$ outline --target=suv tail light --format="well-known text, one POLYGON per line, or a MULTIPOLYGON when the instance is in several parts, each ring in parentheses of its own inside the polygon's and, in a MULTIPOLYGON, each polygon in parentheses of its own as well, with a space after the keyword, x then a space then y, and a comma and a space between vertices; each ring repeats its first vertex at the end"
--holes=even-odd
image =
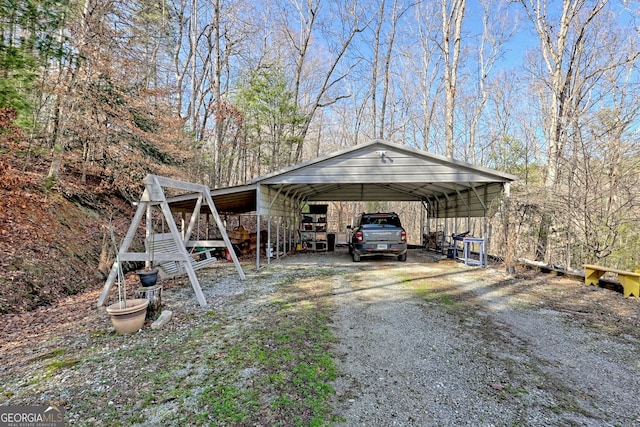
POLYGON ((363 233, 360 231, 359 231, 355 233, 355 237, 356 241, 361 242, 363 241, 363 233))
POLYGON ((402 242, 406 242, 407 239, 406 232, 405 230, 402 230, 401 235, 401 240, 402 242))

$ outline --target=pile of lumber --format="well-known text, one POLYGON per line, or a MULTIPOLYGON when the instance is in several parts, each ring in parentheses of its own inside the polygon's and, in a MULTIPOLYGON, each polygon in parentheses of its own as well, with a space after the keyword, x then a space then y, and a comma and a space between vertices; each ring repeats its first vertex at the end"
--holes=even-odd
MULTIPOLYGON (((230 240, 237 252, 239 251, 241 255, 255 255, 257 248, 257 233, 253 232, 250 232, 240 225, 232 230, 227 232, 230 240)), ((264 253, 264 248, 267 237, 267 233, 263 229, 261 239, 262 252, 264 253)))

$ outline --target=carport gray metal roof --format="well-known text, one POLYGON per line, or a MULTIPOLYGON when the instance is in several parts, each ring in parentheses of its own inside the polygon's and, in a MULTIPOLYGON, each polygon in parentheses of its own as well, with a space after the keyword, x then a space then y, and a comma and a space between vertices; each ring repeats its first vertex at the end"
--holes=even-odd
MULTIPOLYGON (((383 140, 374 140, 368 143, 358 145, 299 164, 252 180, 251 184, 210 190, 213 200, 221 214, 235 214, 255 212, 258 208, 258 187, 263 186, 271 187, 275 193, 289 195, 303 201, 419 201, 424 203, 430 217, 444 218, 463 217, 484 217, 489 206, 518 177, 495 170, 470 164, 383 140)), ((170 199, 172 211, 191 211, 195 202, 195 196, 186 195, 170 199)))
POLYGON ((271 187, 281 194, 288 194, 307 201, 422 201, 427 206, 430 216, 445 217, 481 217, 486 215, 489 204, 503 193, 508 184, 519 178, 513 175, 451 159, 383 140, 374 140, 368 143, 358 145, 254 179, 251 184, 271 187))

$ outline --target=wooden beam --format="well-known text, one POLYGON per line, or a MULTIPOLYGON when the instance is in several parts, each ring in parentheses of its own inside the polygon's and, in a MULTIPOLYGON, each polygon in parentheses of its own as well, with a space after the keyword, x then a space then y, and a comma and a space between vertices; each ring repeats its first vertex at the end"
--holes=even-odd
MULTIPOLYGON (((239 275, 242 280, 245 280, 246 277, 231 243, 227 234, 226 230, 213 201, 210 193, 208 187, 205 187, 204 194, 205 200, 210 209, 215 221, 219 231, 222 236, 226 246, 230 254, 239 275)), ((259 247, 258 250, 259 253, 259 247)))
POLYGON ((178 189, 195 193, 202 193, 209 188, 204 185, 186 182, 173 179, 156 175, 148 175, 145 179, 145 184, 150 183, 156 183, 160 188, 164 187, 168 187, 178 189))
MULTIPOLYGON (((168 202, 164 196, 164 192, 160 184, 160 180, 156 179, 159 177, 154 176, 152 179, 155 184, 159 189, 162 198, 160 206, 170 230, 177 242, 182 242, 178 247, 181 255, 182 255, 184 260, 186 260, 189 255, 182 239, 181 235, 173 218, 168 202)), ((204 307, 207 303, 192 265, 189 261, 182 261, 184 270, 186 271, 199 304, 204 307)))
MULTIPOLYGON (((140 202, 138 207, 125 237, 119 250, 119 256, 120 256, 127 252, 133 239, 136 230, 142 219, 142 218, 146 211, 147 205, 145 202, 140 202)), ((105 304, 109 292, 116 278, 119 268, 121 267, 117 260, 113 264, 98 301, 97 306, 99 307, 105 304)), ((148 197, 148 195, 146 188, 142 196, 143 198, 148 197)))

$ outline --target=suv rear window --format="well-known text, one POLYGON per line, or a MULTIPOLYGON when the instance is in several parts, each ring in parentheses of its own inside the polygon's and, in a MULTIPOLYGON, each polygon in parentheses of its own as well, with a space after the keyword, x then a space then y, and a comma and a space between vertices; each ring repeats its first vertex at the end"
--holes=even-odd
POLYGON ((391 225, 397 227, 401 227, 400 220, 398 216, 382 215, 367 215, 362 217, 362 225, 370 224, 387 225, 391 225))

